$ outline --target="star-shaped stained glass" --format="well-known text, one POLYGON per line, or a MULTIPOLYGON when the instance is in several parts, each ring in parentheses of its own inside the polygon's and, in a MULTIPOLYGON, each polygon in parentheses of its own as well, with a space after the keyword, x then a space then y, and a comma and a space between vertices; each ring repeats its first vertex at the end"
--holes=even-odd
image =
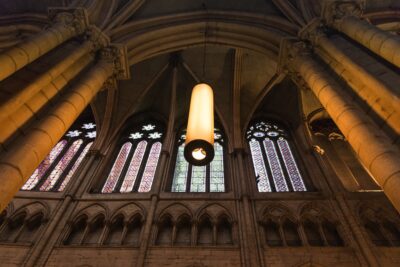
POLYGON ((96 138, 97 134, 96 131, 91 131, 93 132, 88 132, 85 136, 85 137, 90 138, 96 138))
POLYGON ((81 132, 77 130, 73 131, 69 131, 66 135, 66 136, 71 137, 75 137, 80 136, 81 132))
POLYGON ((135 139, 133 140, 138 139, 142 138, 143 134, 139 132, 134 133, 130 134, 130 138, 129 136, 130 139, 135 139))
POLYGON ((93 123, 86 123, 84 124, 83 124, 82 128, 87 130, 95 128, 97 126, 93 123))
POLYGON ((152 139, 156 139, 161 138, 162 134, 158 132, 153 132, 155 133, 150 133, 148 137, 152 139))
POLYGON ((149 131, 154 130, 155 129, 155 125, 149 124, 148 125, 144 125, 142 128, 142 130, 149 131))

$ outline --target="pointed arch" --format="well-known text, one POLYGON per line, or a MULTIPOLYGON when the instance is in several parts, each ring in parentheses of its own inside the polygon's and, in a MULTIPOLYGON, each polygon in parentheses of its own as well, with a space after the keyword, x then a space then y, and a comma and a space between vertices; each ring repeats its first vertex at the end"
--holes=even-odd
POLYGON ((107 177, 102 186, 101 193, 123 193, 138 192, 142 193, 149 192, 152 186, 161 151, 164 132, 164 128, 160 123, 153 120, 147 120, 130 127, 127 127, 121 136, 119 143, 121 144, 118 155, 114 158, 114 161, 107 177))
POLYGON ((306 185, 297 163, 289 141, 289 134, 283 127, 276 123, 270 122, 266 120, 258 120, 251 123, 246 133, 246 138, 249 144, 257 186, 259 192, 285 192, 294 191, 296 192, 307 191, 306 185))
POLYGON ((179 131, 175 159, 175 166, 171 184, 171 192, 189 192, 193 193, 206 192, 210 192, 214 193, 227 191, 227 185, 225 181, 226 159, 226 147, 225 140, 226 138, 223 132, 218 128, 214 128, 214 151, 215 153, 213 161, 205 166, 195 166, 187 162, 184 157, 184 143, 186 136, 186 130, 179 131))

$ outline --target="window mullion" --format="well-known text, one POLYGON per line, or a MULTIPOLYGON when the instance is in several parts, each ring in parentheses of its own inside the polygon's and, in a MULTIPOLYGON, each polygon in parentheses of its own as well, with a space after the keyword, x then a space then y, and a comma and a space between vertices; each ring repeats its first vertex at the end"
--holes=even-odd
POLYGON ((210 192, 210 186, 211 180, 210 182, 211 176, 211 163, 206 165, 206 178, 205 176, 206 182, 205 180, 206 184, 205 192, 210 192))
POLYGON ((186 188, 186 192, 191 192, 190 187, 191 189, 191 184, 192 172, 192 168, 193 168, 192 164, 189 164, 188 168, 187 179, 186 188))

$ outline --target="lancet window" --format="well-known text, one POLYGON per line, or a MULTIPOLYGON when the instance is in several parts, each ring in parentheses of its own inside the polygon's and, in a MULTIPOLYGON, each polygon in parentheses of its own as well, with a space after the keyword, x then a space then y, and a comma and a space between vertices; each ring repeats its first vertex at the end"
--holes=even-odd
POLYGON ((288 133, 282 128, 276 124, 262 121, 258 121, 250 126, 247 132, 247 138, 249 145, 256 177, 256 181, 259 192, 278 192, 301 191, 307 191, 307 189, 290 144, 288 133))
POLYGON ((163 132, 160 126, 154 123, 145 123, 134 128, 125 135, 123 139, 118 153, 114 159, 113 164, 103 185, 101 191, 103 193, 118 193, 141 192, 149 192, 151 189, 160 154, 161 152, 163 132))
POLYGON ((184 130, 179 137, 175 168, 172 183, 171 192, 225 192, 226 190, 224 168, 225 170, 225 163, 224 140, 222 132, 217 127, 214 131, 214 158, 211 163, 210 163, 205 166, 195 166, 187 162, 184 157, 184 146, 186 135, 184 130))
POLYGON ((64 190, 78 168, 91 147, 96 136, 96 125, 91 120, 83 123, 81 122, 75 123, 67 132, 64 136, 55 146, 44 160, 40 164, 21 189, 27 191, 50 191, 59 192, 64 190))

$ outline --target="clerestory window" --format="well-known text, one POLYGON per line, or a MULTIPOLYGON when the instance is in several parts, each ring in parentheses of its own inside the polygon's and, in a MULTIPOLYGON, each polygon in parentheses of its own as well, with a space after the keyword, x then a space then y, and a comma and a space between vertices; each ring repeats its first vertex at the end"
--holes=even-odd
POLYGON ((111 193, 148 192, 151 190, 152 185, 159 158, 161 152, 163 132, 160 126, 154 123, 145 123, 134 128, 125 135, 121 146, 102 188, 101 193, 111 193))
POLYGON ((251 153, 256 179, 257 186, 259 192, 278 192, 301 191, 307 191, 307 189, 293 154, 289 139, 288 133, 281 127, 274 123, 262 121, 257 121, 249 127, 246 137, 248 141, 251 153))

